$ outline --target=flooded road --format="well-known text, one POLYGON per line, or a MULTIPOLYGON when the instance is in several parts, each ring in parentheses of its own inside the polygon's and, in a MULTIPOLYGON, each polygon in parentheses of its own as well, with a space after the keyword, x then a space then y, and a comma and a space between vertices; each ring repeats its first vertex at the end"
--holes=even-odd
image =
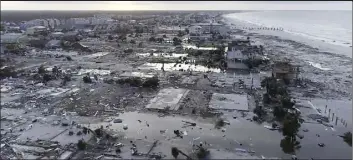
MULTIPOLYGON (((159 117, 156 115, 148 113, 127 112, 116 117, 112 117, 112 119, 122 119, 122 123, 114 123, 114 121, 97 123, 84 124, 92 129, 98 129, 101 125, 109 126, 109 130, 116 132, 114 133, 124 134, 127 139, 145 139, 150 141, 157 140, 164 142, 172 143, 179 146, 189 147, 193 144, 198 144, 201 142, 210 144, 209 148, 214 149, 219 149, 226 148, 229 152, 236 153, 246 149, 248 157, 251 153, 257 157, 269 157, 290 158, 290 154, 285 154, 280 146, 282 137, 282 133, 266 129, 263 124, 257 124, 248 120, 252 114, 242 118, 239 112, 224 112, 224 118, 231 124, 225 126, 223 131, 215 128, 215 119, 192 118, 179 116, 173 116, 159 117), (195 126, 183 127, 184 125, 183 120, 198 124, 195 126), (183 131, 183 138, 176 137, 173 131, 178 130, 183 131), (127 130, 122 129, 124 125, 128 126, 127 130), (235 115, 239 118, 234 119, 235 115)), ((301 133, 305 137, 300 141, 303 146, 296 153, 298 158, 312 158, 316 159, 331 158, 337 157, 335 148, 339 147, 340 158, 350 158, 350 147, 342 141, 340 137, 336 136, 334 131, 330 130, 325 130, 324 126, 316 124, 303 124, 301 128, 309 128, 309 132, 301 133), (328 144, 324 147, 319 147, 316 143, 323 143, 328 144), (316 137, 316 134, 320 134, 322 137, 316 137)))

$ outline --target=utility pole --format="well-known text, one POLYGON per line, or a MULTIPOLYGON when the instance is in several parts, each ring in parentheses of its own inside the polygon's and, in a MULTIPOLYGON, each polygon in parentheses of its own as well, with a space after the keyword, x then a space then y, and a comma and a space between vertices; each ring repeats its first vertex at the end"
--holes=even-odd
POLYGON ((325 107, 325 114, 327 109, 327 104, 325 107))

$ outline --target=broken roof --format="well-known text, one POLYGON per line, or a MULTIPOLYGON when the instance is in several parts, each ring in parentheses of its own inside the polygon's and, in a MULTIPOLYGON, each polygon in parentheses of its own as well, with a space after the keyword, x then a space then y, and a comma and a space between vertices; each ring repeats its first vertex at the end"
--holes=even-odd
POLYGON ((50 40, 47 44, 48 47, 56 46, 60 46, 60 40, 50 40))

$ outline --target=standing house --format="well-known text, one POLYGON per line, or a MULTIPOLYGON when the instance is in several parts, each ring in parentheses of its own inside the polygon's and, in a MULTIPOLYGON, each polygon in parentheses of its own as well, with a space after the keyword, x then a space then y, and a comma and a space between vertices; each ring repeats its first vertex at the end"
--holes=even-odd
POLYGON ((243 62, 248 59, 251 58, 252 53, 247 49, 251 47, 250 42, 249 40, 235 40, 237 41, 232 41, 232 42, 228 44, 228 50, 226 54, 227 64, 228 69, 234 69, 247 70, 249 69, 247 65, 243 62))
POLYGON ((213 38, 212 37, 212 33, 220 34, 221 36, 226 37, 230 34, 228 34, 229 31, 226 26, 222 25, 224 24, 214 23, 198 23, 194 24, 189 27, 189 31, 190 39, 194 40, 195 39, 201 39, 205 40, 213 38))
POLYGON ((165 27, 158 27, 158 31, 159 33, 172 34, 178 34, 180 30, 181 31, 185 31, 185 27, 173 26, 169 27, 163 26, 165 27))
POLYGON ((201 32, 204 34, 212 33, 216 33, 219 32, 220 28, 224 27, 223 26, 222 24, 216 23, 197 23, 192 25, 199 26, 201 27, 201 32))

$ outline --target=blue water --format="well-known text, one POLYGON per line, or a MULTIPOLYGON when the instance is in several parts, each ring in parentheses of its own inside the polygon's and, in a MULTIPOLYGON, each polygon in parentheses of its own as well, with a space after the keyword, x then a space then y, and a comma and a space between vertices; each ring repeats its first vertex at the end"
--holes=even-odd
POLYGON ((225 17, 235 19, 249 23, 255 24, 260 26, 267 27, 283 28, 285 32, 307 37, 307 38, 321 40, 339 45, 347 46, 347 47, 352 45, 352 11, 259 11, 255 12, 250 12, 236 13, 225 15, 225 17))

